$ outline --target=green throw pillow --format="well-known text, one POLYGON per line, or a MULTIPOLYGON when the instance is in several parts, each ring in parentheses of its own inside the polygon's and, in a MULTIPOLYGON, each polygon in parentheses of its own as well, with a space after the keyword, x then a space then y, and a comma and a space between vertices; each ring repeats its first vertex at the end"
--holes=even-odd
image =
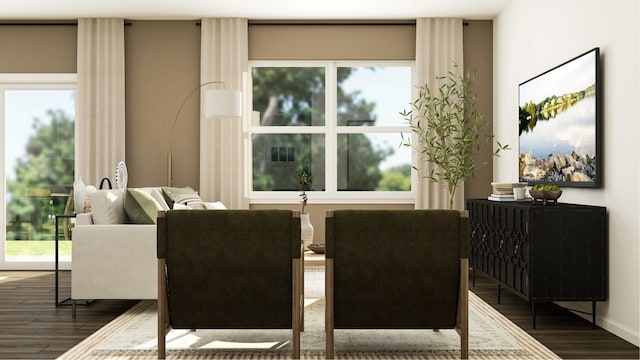
POLYGON ((175 203, 186 205, 190 202, 202 202, 202 200, 197 193, 197 192, 190 187, 176 188, 178 187, 162 187, 163 194, 168 205, 172 210, 175 203))
POLYGON ((163 210, 162 206, 151 196, 151 194, 143 190, 134 188, 126 189, 126 192, 124 198, 124 209, 131 222, 138 224, 156 224, 158 211, 163 210))

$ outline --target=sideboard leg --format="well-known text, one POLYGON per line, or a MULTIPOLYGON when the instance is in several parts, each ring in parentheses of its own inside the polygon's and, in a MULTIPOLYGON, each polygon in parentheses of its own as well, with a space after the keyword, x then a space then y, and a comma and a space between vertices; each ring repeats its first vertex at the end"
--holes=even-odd
POLYGON ((594 300, 592 300, 592 328, 595 329, 596 327, 596 301, 594 300))
POLYGON ((536 302, 534 301, 532 301, 532 307, 533 329, 536 329, 536 302))

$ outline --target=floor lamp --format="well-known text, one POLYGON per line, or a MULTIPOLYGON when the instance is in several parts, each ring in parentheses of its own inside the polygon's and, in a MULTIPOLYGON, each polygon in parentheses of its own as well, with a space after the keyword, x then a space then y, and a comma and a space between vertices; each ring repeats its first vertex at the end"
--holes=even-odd
POLYGON ((183 108, 192 95, 199 91, 203 87, 214 84, 221 84, 223 89, 210 89, 205 92, 204 100, 205 118, 228 117, 238 118, 242 116, 242 92, 233 90, 224 90, 224 81, 210 81, 199 85, 190 92, 183 100, 175 116, 172 127, 170 137, 170 147, 167 156, 167 182, 168 186, 173 186, 172 177, 172 159, 173 139, 177 122, 180 114, 183 108))

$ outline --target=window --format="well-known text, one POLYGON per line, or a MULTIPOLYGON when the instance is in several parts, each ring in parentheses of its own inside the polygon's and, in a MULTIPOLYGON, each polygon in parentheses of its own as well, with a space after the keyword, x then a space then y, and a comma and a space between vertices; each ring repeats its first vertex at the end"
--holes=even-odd
POLYGON ((71 194, 74 178, 75 99, 75 75, 35 74, 0 74, 0 122, 3 128, 2 149, 4 162, 2 182, 4 190, 1 196, 4 204, 2 212, 5 222, 1 245, 0 264, 6 268, 25 268, 30 269, 51 268, 55 253, 54 244, 55 235, 59 236, 62 263, 70 261, 70 249, 69 232, 60 227, 60 234, 55 234, 55 214, 73 213, 71 194))
POLYGON ((411 186, 411 148, 401 147, 402 133, 409 134, 410 130, 400 112, 410 107, 412 80, 412 61, 356 62, 256 61, 251 63, 252 111, 249 129, 251 137, 251 176, 250 185, 252 202, 285 202, 295 198, 300 188, 295 174, 304 167, 311 173, 313 180, 310 198, 317 202, 366 202, 370 201, 413 202, 411 186))

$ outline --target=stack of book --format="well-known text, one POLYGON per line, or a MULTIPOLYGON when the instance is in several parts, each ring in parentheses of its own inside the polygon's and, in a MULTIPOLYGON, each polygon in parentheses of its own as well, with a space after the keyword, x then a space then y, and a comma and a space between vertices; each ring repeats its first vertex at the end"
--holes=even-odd
POLYGON ((516 201, 514 196, 512 192, 511 194, 491 194, 488 198, 488 200, 497 201, 516 201))
POLYGON ((495 201, 517 201, 521 202, 526 201, 531 201, 531 197, 527 196, 527 195, 522 199, 515 199, 515 197, 513 193, 509 194, 491 194, 488 198, 488 200, 495 201))

